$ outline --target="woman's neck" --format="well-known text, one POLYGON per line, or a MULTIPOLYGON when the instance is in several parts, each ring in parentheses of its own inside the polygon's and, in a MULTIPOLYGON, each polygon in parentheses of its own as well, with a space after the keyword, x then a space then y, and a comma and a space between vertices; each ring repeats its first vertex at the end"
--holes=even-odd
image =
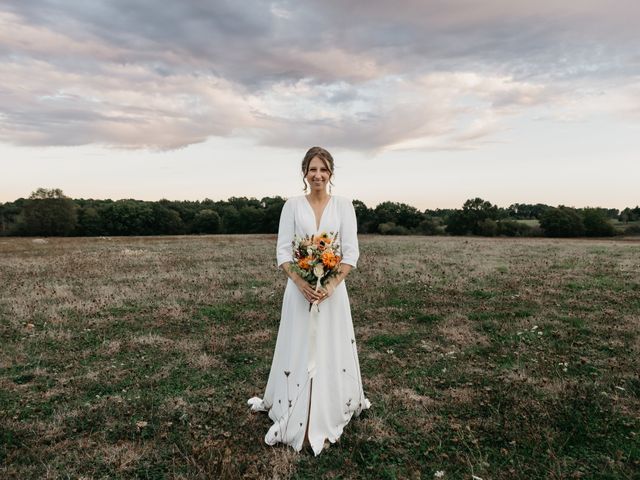
POLYGON ((327 200, 330 196, 326 191, 327 190, 319 191, 314 191, 312 190, 307 196, 308 199, 313 202, 321 203, 327 200))

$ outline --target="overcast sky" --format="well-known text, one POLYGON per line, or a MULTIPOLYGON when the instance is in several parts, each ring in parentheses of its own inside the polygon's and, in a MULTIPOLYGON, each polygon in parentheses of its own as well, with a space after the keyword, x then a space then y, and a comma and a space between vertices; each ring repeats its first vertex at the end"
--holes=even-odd
POLYGON ((147 0, 5 0, 0 3, 0 202, 27 196, 38 187, 61 188, 73 198, 225 199, 231 196, 287 196, 302 194, 299 163, 308 147, 319 144, 332 151, 337 165, 334 193, 359 199, 371 206, 385 200, 405 202, 420 208, 459 207, 468 198, 479 196, 505 207, 514 202, 616 207, 640 204, 640 2, 633 0, 543 0, 285 1, 182 0, 176 3, 147 0))

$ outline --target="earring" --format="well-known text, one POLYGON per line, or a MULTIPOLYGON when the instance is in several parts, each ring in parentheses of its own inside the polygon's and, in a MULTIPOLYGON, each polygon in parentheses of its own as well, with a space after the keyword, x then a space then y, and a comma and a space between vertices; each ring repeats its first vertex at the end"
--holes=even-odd
POLYGON ((333 185, 329 184, 329 193, 332 194, 332 186, 333 185))

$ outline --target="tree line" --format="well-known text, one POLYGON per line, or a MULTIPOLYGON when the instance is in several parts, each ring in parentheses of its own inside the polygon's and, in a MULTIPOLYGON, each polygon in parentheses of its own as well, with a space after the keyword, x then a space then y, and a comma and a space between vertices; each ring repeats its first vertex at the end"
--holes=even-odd
MULTIPOLYGON (((233 197, 223 201, 172 201, 164 199, 159 201, 70 199, 59 189, 40 188, 27 197, 0 204, 0 236, 123 236, 132 235, 227 234, 277 233, 280 212, 286 199, 279 197, 250 198, 233 197)), ((618 209, 590 208, 577 209, 565 206, 554 207, 543 204, 514 204, 504 209, 480 198, 466 200, 461 209, 438 209, 421 211, 407 204, 395 202, 382 202, 374 208, 367 207, 362 201, 354 200, 359 232, 398 235, 420 234, 425 235, 538 236, 568 237, 583 236, 612 236, 621 232, 611 224, 615 221, 627 223, 625 234, 640 234, 640 215, 640 207, 618 209)))

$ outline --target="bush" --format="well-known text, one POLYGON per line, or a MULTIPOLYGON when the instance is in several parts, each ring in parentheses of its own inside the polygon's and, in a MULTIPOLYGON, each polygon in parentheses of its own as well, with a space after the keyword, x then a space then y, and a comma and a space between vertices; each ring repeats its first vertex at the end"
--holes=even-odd
POLYGON ((562 205, 556 208, 551 208, 544 212, 540 219, 540 225, 546 236, 553 237, 575 237, 582 236, 585 230, 582 216, 578 210, 562 205))
POLYGON ((397 225, 393 222, 385 222, 387 223, 382 223, 378 225, 378 230, 380 234, 385 235, 407 235, 410 233, 408 229, 402 226, 397 225))
POLYGON ((536 226, 528 226, 529 230, 528 231, 528 236, 535 237, 540 237, 544 236, 544 232, 539 225, 534 225, 536 226))
POLYGON ((632 226, 628 226, 624 231, 624 234, 627 235, 640 235, 640 225, 630 225, 632 226))
POLYGON ((462 211, 456 210, 449 215, 446 219, 446 223, 445 232, 454 235, 464 235, 468 233, 470 229, 462 211))
POLYGON ((439 233, 439 227, 437 221, 430 217, 428 217, 421 221, 417 228, 418 233, 425 235, 435 235, 439 233))
POLYGON ((530 236, 533 234, 533 228, 527 224, 513 220, 500 220, 497 225, 497 234, 501 236, 515 237, 530 236))
POLYGON ((615 228, 611 223, 605 211, 601 209, 591 208, 587 208, 583 210, 583 219, 586 236, 594 236, 598 237, 607 236, 614 236, 616 233, 615 228))
POLYGON ((478 221, 475 229, 474 234, 482 236, 495 236, 498 230, 498 225, 496 221, 489 218, 485 218, 485 219, 478 221))
POLYGON ((380 204, 373 210, 373 215, 378 225, 386 223, 393 223, 399 227, 403 227, 405 231, 409 232, 415 229, 424 218, 424 215, 414 207, 407 204, 387 201, 380 204))

